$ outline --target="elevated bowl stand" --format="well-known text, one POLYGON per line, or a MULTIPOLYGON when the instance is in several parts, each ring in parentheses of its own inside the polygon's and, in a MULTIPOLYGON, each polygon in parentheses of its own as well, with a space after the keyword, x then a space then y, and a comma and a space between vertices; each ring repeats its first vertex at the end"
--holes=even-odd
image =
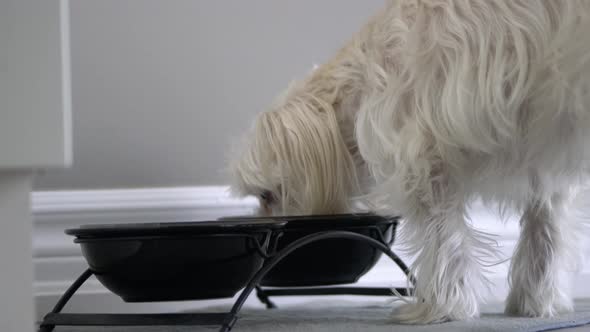
MULTIPOLYGON (((386 243, 381 235, 379 241, 365 235, 347 231, 324 231, 305 236, 287 246, 273 255, 262 254, 269 258, 250 280, 238 298, 229 312, 219 313, 181 313, 159 314, 91 314, 61 313, 64 307, 76 292, 94 273, 89 269, 83 272, 66 291, 56 304, 53 310, 45 316, 39 328, 39 332, 52 332, 56 326, 201 326, 220 326, 219 332, 226 332, 231 331, 237 321, 239 312, 250 294, 256 289, 258 299, 270 309, 277 307, 270 299, 271 296, 357 295, 374 296, 391 296, 395 294, 391 288, 328 287, 296 288, 264 288, 259 285, 263 278, 282 260, 294 251, 311 243, 328 239, 349 239, 363 242, 384 253, 405 273, 410 282, 414 285, 414 279, 405 263, 390 249, 390 243, 386 243)), ((412 296, 412 288, 394 288, 400 296, 412 296)))

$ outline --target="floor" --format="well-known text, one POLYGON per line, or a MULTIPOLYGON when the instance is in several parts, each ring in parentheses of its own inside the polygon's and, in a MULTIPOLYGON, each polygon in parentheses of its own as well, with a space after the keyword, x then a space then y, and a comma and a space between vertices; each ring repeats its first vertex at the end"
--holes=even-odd
MULTIPOLYGON (((260 308, 247 308, 242 312, 234 330, 242 332, 259 332, 263 331, 272 332, 284 331, 295 332, 330 332, 334 331, 347 332, 369 331, 378 332, 455 332, 459 331, 470 332, 478 331, 501 332, 539 331, 543 329, 570 332, 590 331, 590 325, 561 329, 555 329, 559 326, 570 325, 575 322, 581 323, 590 322, 590 300, 584 299, 576 300, 577 312, 553 319, 508 318, 501 314, 503 307, 502 303, 488 304, 480 318, 469 322, 451 322, 435 326, 429 325, 416 326, 400 325, 392 325, 382 319, 390 312, 392 304, 386 304, 379 301, 361 302, 340 299, 336 302, 311 301, 303 305, 286 306, 276 311, 260 310, 260 308)), ((143 327, 99 328, 60 327, 54 331, 59 332, 190 332, 194 331, 196 327, 155 327, 147 328, 143 327)), ((217 328, 197 327, 197 331, 217 331, 217 328)), ((224 312, 226 308, 211 307, 210 312, 224 312)))
POLYGON ((568 328, 559 330, 559 331, 568 332, 586 332, 590 331, 590 325, 587 325, 583 326, 571 328, 568 328))

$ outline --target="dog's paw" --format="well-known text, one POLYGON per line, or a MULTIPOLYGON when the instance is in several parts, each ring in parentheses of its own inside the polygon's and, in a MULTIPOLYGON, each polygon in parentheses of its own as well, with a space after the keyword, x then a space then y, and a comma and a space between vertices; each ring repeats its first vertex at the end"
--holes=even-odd
POLYGON ((536 317, 553 317, 563 313, 573 312, 574 308, 571 298, 556 289, 551 295, 549 292, 535 296, 524 294, 521 289, 520 291, 511 291, 506 301, 505 314, 513 316, 536 317))
POLYGON ((465 320, 478 316, 478 312, 471 312, 457 308, 448 310, 450 309, 447 307, 437 307, 424 302, 420 303, 408 303, 401 305, 394 310, 391 315, 392 322, 406 324, 428 324, 441 323, 454 320, 465 320))

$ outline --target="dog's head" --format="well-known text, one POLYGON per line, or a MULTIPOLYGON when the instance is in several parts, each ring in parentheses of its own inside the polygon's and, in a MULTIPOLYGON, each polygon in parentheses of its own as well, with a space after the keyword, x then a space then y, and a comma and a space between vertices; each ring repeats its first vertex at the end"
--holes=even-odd
POLYGON ((332 102, 315 94, 292 87, 269 111, 259 114, 255 120, 254 126, 240 145, 230 166, 230 170, 233 180, 232 190, 242 196, 255 195, 260 201, 259 215, 299 215, 344 213, 350 211, 350 197, 358 191, 356 171, 353 159, 344 139, 332 102))

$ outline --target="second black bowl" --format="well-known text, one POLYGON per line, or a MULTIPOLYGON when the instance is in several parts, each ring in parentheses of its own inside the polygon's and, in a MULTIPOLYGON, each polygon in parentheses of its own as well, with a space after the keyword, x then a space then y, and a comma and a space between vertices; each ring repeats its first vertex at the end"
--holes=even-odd
MULTIPOLYGON (((318 286, 355 283, 375 265, 383 253, 366 243, 350 239, 325 239, 307 245, 296 250, 286 257, 273 268, 260 283, 265 286, 284 287, 318 286)), ((399 218, 395 217, 386 218, 370 214, 347 214, 346 215, 263 217, 222 218, 222 220, 273 220, 279 222, 286 222, 285 226, 274 230, 270 248, 271 252, 277 252, 286 247, 295 241, 311 234, 327 231, 348 231, 368 236, 385 244, 391 246, 395 237, 395 233, 399 218)))

